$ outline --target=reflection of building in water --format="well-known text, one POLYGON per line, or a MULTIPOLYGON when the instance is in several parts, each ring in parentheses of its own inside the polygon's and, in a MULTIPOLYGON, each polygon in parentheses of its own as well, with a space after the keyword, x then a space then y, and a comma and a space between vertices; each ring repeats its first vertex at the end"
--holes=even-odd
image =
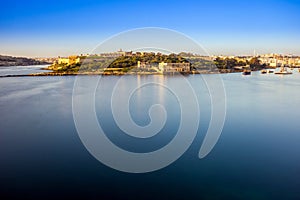
POLYGON ((165 101, 166 88, 166 83, 165 76, 162 76, 158 75, 160 76, 155 76, 154 79, 156 84, 158 88, 158 93, 157 93, 159 101, 160 104, 163 105, 164 105, 165 101))
POLYGON ((190 72, 190 63, 167 63, 161 62, 158 67, 160 71, 164 73, 177 72, 190 72))

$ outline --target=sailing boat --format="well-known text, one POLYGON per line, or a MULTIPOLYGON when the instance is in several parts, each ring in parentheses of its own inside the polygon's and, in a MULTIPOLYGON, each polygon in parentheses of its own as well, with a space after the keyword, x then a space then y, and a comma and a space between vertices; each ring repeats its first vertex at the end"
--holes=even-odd
POLYGON ((276 72, 275 73, 275 74, 282 75, 288 75, 293 73, 288 71, 287 70, 283 63, 282 64, 280 68, 280 71, 276 72))

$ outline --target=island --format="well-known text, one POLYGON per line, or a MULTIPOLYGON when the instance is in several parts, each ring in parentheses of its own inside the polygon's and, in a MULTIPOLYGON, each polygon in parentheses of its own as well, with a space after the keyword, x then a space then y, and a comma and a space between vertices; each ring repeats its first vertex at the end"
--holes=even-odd
POLYGON ((262 74, 269 72, 273 72, 275 68, 281 67, 300 68, 300 57, 289 55, 271 54, 247 56, 204 56, 186 52, 166 54, 158 52, 143 52, 123 51, 120 49, 119 51, 94 54, 90 54, 72 55, 67 57, 45 58, 36 59, 28 58, 20 58, 9 56, 1 56, 1 62, 3 66, 16 65, 50 64, 44 68, 47 72, 29 74, 25 75, 10 75, 4 76, 61 76, 84 75, 134 75, 138 74, 142 75, 165 74, 207 74, 243 72, 243 74, 251 74, 251 71, 257 71, 261 70, 262 74))
POLYGON ((113 75, 136 74, 176 74, 174 73, 189 74, 226 73, 241 72, 245 68, 253 70, 260 70, 268 67, 264 64, 261 64, 259 59, 255 57, 249 60, 238 60, 235 58, 221 58, 219 57, 215 58, 187 53, 183 52, 178 54, 163 54, 159 52, 124 52, 120 50, 117 52, 77 56, 77 55, 66 57, 60 57, 51 65, 45 69, 53 71, 36 75, 113 75))

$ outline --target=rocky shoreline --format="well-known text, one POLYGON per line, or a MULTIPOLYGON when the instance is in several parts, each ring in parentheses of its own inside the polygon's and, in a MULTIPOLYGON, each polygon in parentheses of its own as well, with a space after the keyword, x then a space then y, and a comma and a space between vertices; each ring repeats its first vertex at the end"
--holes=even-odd
POLYGON ((26 77, 45 76, 97 76, 101 75, 108 76, 113 76, 132 75, 173 75, 180 74, 184 75, 195 74, 212 74, 231 73, 237 73, 242 71, 240 71, 234 70, 236 71, 230 70, 222 70, 212 71, 208 71, 204 70, 206 71, 193 71, 186 73, 167 73, 161 74, 163 73, 149 72, 102 72, 75 72, 71 73, 65 72, 50 72, 34 73, 30 74, 14 75, 6 75, 0 76, 1 78, 6 77, 26 77))

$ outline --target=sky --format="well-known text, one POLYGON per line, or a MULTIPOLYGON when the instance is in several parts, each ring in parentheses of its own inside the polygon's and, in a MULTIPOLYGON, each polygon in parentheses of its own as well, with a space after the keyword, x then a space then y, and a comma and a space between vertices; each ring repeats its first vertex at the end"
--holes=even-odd
POLYGON ((0 55, 6 55, 36 57, 49 57, 64 56, 91 52, 97 45, 114 35, 128 30, 146 27, 160 27, 177 31, 190 37, 200 44, 211 55, 252 55, 254 50, 259 54, 276 53, 300 55, 300 0, 270 0, 239 1, 231 0, 227 1, 211 0, 203 1, 199 0, 191 1, 152 1, 92 0, 68 1, 62 0, 58 1, 36 0, 11 0, 1 2, 0 23, 0 55))

